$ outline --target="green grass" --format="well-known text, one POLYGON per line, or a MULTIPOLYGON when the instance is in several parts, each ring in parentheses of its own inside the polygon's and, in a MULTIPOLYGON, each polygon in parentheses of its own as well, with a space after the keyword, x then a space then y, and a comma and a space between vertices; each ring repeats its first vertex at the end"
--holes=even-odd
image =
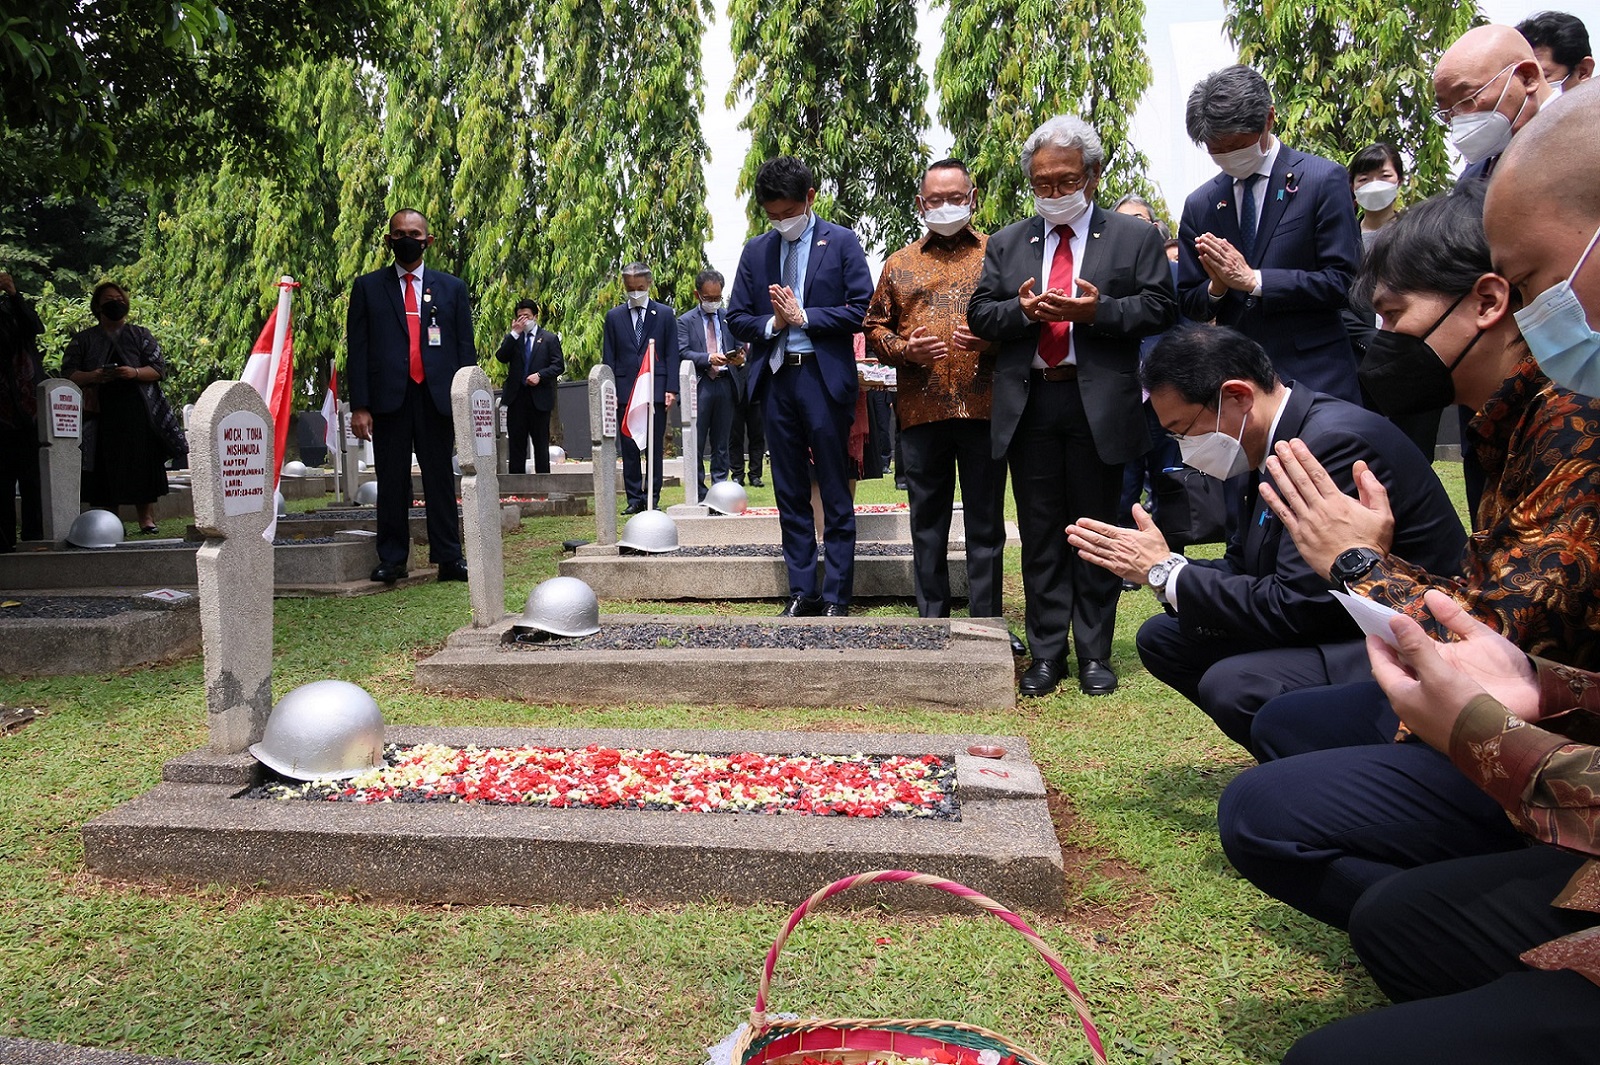
MULTIPOLYGON (((223 1062, 689 1063, 741 1021, 752 1003, 762 958, 788 910, 774 906, 618 904, 596 909, 395 905, 335 896, 281 897, 222 887, 183 889, 104 882, 84 872, 79 826, 158 782, 161 762, 206 742, 199 661, 125 674, 7 682, 4 701, 45 708, 38 721, 0 742, 0 1034, 223 1062)), ((1230 871, 1215 840, 1215 799, 1247 762, 1201 714, 1140 670, 1132 642, 1138 623, 1156 608, 1147 592, 1122 597, 1114 659, 1124 683, 1115 695, 1090 701, 1071 689, 1000 714, 844 707, 826 711, 651 705, 582 709, 422 695, 409 684, 413 663, 471 617, 464 585, 428 584, 365 599, 278 601, 275 690, 334 675, 366 685, 392 723, 779 728, 1023 734, 1051 786, 1063 796, 1073 903, 1066 915, 1028 915, 1076 975, 1117 1061, 1273 1063, 1301 1032, 1380 1001, 1341 936, 1269 900, 1230 871)), ((1039 1049, 1053 1065, 1090 1060, 1064 995, 1016 934, 981 915, 918 918, 823 911, 802 925, 781 958, 773 1009, 847 1016, 938 1016, 985 1025, 1039 1049)), ((591 518, 529 520, 506 543, 508 607, 518 608, 529 586, 554 572, 564 539, 593 536, 591 518)), ((1015 550, 1008 552, 1007 607, 1020 630, 1021 590, 1015 550)), ((861 484, 863 502, 900 498, 885 479, 861 484)), ((767 604, 717 604, 711 610, 767 613, 767 604)), ((683 609, 677 604, 608 604, 608 609, 683 609)), ((874 612, 911 613, 902 602, 874 612)))

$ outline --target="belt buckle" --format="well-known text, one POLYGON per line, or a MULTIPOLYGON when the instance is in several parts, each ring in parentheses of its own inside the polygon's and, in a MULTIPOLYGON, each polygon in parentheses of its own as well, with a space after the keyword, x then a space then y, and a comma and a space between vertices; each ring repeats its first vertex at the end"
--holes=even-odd
POLYGON ((798 366, 802 365, 804 353, 786 351, 783 356, 783 364, 789 366, 798 366))

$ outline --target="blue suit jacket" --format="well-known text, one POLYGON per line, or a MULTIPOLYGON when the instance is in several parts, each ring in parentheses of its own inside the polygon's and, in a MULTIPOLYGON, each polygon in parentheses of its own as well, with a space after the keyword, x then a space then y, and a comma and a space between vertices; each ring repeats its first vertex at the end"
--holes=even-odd
POLYGON ((1179 305, 1185 318, 1233 326, 1262 345, 1281 377, 1353 402, 1360 402, 1354 354, 1340 314, 1347 304, 1349 287, 1362 259, 1362 245, 1346 170, 1334 162, 1281 145, 1270 176, 1250 265, 1262 272, 1262 294, 1258 297, 1231 290, 1215 303, 1208 297, 1209 280, 1195 253, 1195 236, 1209 232, 1240 247, 1240 232, 1232 178, 1222 173, 1193 192, 1186 201, 1180 222, 1179 305))
MULTIPOLYGON (((858 386, 858 372, 854 361, 853 335, 862 331, 862 322, 875 288, 859 239, 851 229, 817 218, 800 302, 808 318, 807 332, 816 350, 818 366, 832 400, 854 408, 858 386)), ((748 395, 759 396, 770 373, 768 361, 778 340, 764 335, 773 311, 768 286, 780 283, 780 234, 771 231, 748 240, 743 249, 725 314, 733 335, 749 344, 748 395)))
MULTIPOLYGON (((409 342, 401 284, 392 265, 357 277, 352 286, 347 317, 347 377, 351 407, 381 414, 397 411, 403 401, 410 375, 409 342)), ((465 285, 458 278, 424 266, 421 303, 421 350, 425 385, 440 414, 450 417, 450 387, 456 370, 477 363, 470 303, 465 285), (440 327, 441 345, 429 345, 429 325, 440 327)))
POLYGON ((615 376, 619 405, 625 408, 650 340, 656 340, 655 388, 654 403, 664 403, 667 392, 678 393, 678 367, 681 357, 678 350, 678 333, 675 314, 668 305, 652 299, 645 309, 645 325, 641 341, 636 342, 631 309, 625 304, 608 311, 604 321, 602 363, 612 368, 615 376))

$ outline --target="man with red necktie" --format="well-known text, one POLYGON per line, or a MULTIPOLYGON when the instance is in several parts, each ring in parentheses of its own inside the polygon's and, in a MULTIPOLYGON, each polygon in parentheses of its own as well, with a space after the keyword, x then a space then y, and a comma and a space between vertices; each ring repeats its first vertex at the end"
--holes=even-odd
POLYGON ((989 238, 980 281, 966 312, 972 334, 998 344, 991 421, 994 455, 1008 458, 1018 514, 1030 663, 1019 689, 1026 696, 1046 695, 1058 686, 1067 666, 1069 632, 1077 651, 1080 689, 1087 695, 1109 694, 1118 683, 1109 661, 1120 580, 1077 556, 1067 541, 1065 527, 1082 515, 1115 522, 1124 465, 1151 447, 1137 374, 1140 338, 1166 330, 1176 318, 1176 299, 1162 241, 1155 228, 1134 217, 1115 214, 1092 202, 1106 159, 1100 139, 1089 124, 1073 116, 1055 116, 1034 131, 1022 147, 1021 168, 1033 191, 1037 216, 1006 227, 989 238))

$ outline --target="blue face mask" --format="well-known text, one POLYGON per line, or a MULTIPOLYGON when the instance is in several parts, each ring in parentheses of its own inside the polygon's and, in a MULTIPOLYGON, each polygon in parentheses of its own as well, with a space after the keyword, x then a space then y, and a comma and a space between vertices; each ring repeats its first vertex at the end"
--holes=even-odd
POLYGON ((1571 285, 1600 239, 1598 228, 1568 278, 1544 291, 1525 308, 1515 313, 1514 318, 1540 369, 1556 386, 1585 396, 1600 397, 1600 334, 1589 326, 1587 313, 1571 285))

